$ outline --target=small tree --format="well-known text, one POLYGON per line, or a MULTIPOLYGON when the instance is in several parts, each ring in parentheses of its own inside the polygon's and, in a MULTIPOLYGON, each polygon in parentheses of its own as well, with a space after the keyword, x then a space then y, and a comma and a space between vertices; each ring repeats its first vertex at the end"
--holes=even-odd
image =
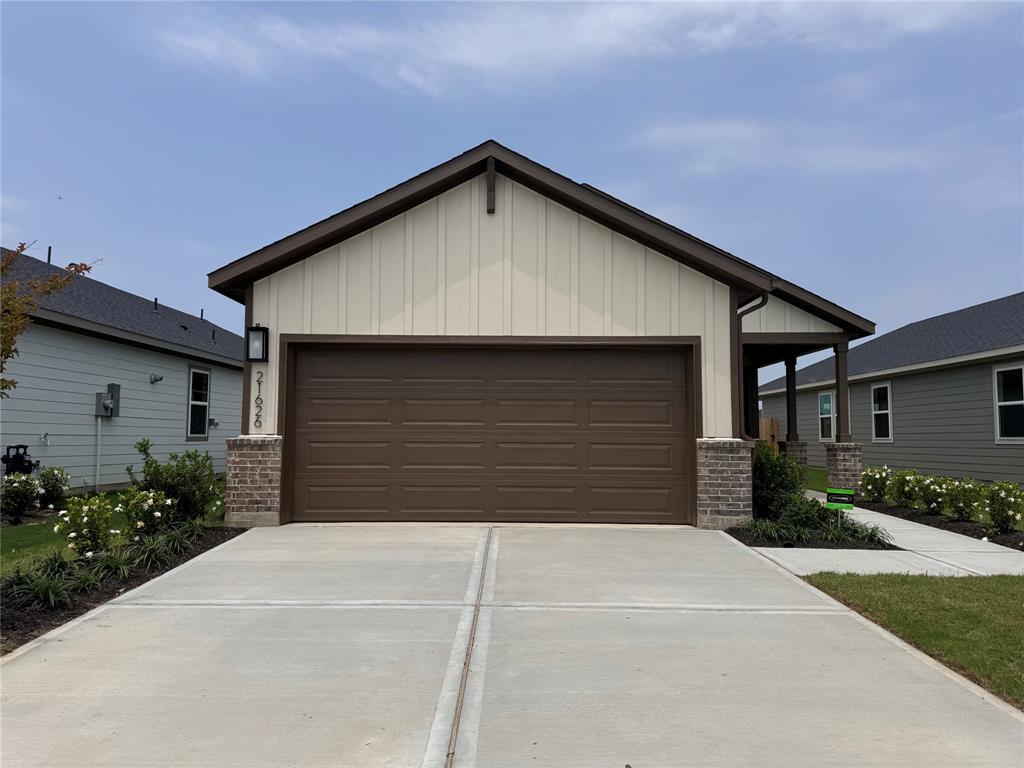
MULTIPOLYGON (((62 273, 54 273, 44 280, 33 278, 24 283, 9 278, 9 271, 27 248, 26 243, 20 243, 15 251, 4 249, 0 266, 0 305, 2 309, 2 323, 0 327, 0 374, 5 372, 9 360, 18 354, 16 343, 19 335, 25 331, 31 321, 30 316, 38 306, 38 299, 65 288, 77 276, 91 271, 91 265, 84 263, 70 263, 62 273)), ((8 397, 18 382, 0 375, 0 398, 8 397)))

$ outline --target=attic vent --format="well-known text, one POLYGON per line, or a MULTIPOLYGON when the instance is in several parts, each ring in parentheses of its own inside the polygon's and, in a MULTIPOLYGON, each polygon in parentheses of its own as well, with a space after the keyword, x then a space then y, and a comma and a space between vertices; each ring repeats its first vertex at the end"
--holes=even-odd
POLYGON ((183 324, 180 324, 179 327, 184 331, 188 331, 188 326, 183 324))

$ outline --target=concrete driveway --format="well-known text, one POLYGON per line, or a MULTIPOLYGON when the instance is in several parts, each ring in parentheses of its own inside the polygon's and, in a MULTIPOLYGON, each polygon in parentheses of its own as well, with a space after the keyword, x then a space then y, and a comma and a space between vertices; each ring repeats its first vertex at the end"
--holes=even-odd
POLYGON ((662 767, 813 766, 1018 766, 1024 753, 1024 716, 904 645, 723 534, 683 528, 435 525, 290 526, 250 531, 8 657, 2 667, 2 762, 3 766, 213 766, 220 768, 267 766, 444 766, 452 743, 454 766, 662 767))

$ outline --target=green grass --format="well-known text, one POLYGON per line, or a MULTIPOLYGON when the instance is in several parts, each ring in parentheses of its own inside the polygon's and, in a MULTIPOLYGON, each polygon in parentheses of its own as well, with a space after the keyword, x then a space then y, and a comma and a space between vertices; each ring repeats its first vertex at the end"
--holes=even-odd
POLYGON ((805 467, 805 471, 806 487, 810 490, 818 491, 823 493, 826 492, 827 482, 827 471, 825 468, 811 467, 805 467))
POLYGON ((18 562, 62 547, 65 539, 53 531, 54 521, 3 527, 0 531, 0 576, 6 576, 18 562))
POLYGON ((807 581, 926 653, 1016 706, 1024 709, 1024 589, 1024 576, 946 577, 911 575, 863 575, 824 573, 807 577, 807 581))

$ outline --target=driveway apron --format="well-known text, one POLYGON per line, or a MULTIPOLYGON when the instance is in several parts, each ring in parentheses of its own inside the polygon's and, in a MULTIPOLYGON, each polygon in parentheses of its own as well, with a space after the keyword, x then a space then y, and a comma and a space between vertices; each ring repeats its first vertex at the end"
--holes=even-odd
POLYGON ((1017 766, 1024 747, 1024 716, 722 534, 679 527, 354 524, 252 530, 6 657, 1 667, 0 759, 5 767, 22 766, 368 766, 510 766, 856 766, 1017 766))

